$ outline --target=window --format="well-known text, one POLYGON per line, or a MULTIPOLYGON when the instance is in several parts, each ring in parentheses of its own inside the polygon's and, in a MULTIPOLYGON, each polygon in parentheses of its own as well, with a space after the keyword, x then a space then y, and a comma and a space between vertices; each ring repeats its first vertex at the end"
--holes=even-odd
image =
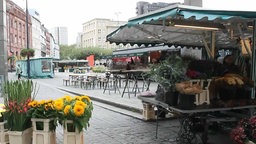
POLYGON ((41 62, 42 68, 42 72, 50 72, 51 70, 51 63, 49 61, 45 61, 45 60, 41 62))
POLYGON ((98 34, 101 34, 101 29, 98 29, 98 34))

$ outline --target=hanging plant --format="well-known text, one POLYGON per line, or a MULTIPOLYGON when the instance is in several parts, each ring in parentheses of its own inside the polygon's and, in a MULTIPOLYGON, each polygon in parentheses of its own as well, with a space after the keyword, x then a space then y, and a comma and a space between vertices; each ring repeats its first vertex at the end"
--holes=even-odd
POLYGON ((30 48, 25 48, 21 50, 20 55, 23 57, 28 57, 26 56, 33 57, 35 52, 34 49, 30 48))

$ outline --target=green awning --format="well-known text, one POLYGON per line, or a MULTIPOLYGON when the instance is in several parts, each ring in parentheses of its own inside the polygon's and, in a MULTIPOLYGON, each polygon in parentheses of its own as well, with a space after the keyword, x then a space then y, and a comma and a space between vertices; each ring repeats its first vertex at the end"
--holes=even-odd
MULTIPOLYGON (((111 43, 121 44, 125 45, 128 44, 133 45, 137 44, 139 46, 143 45, 145 46, 161 44, 170 45, 174 45, 192 47, 205 47, 204 38, 207 42, 211 41, 211 32, 203 29, 197 30, 189 28, 183 28, 175 27, 172 23, 185 23, 189 25, 197 24, 199 26, 218 26, 221 30, 215 31, 216 35, 216 42, 215 46, 222 48, 228 48, 237 47, 237 43, 235 39, 230 39, 230 35, 232 35, 227 28, 232 27, 236 33, 236 35, 239 35, 239 31, 236 24, 240 24, 245 25, 252 22, 256 17, 256 12, 252 11, 238 11, 216 10, 205 9, 200 7, 187 6, 181 5, 171 5, 171 6, 129 19, 128 23, 120 27, 116 30, 108 35, 107 36, 107 40, 111 43)), ((251 39, 252 35, 252 30, 246 30, 248 31, 243 31, 245 36, 251 39)))
POLYGON ((250 11, 235 11, 221 10, 217 10, 205 9, 201 7, 188 6, 182 5, 176 4, 178 5, 172 5, 168 7, 157 10, 140 16, 129 19, 129 20, 127 24, 128 26, 132 26, 136 24, 140 24, 147 23, 151 21, 164 20, 168 18, 169 19, 174 19, 181 18, 188 19, 192 17, 196 20, 201 20, 199 19, 207 18, 208 21, 212 21, 218 19, 224 20, 228 20, 232 18, 247 19, 251 19, 256 18, 256 12, 250 11))

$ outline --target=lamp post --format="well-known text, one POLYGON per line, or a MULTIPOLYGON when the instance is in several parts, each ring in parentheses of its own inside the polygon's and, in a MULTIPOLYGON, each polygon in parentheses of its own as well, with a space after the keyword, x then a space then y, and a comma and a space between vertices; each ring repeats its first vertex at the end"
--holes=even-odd
MULTIPOLYGON (((27 1, 29 0, 26 0, 26 26, 27 40, 27 49, 29 49, 29 36, 28 21, 28 15, 29 17, 28 10, 28 2, 27 1)), ((28 80, 30 77, 30 58, 28 54, 27 56, 27 70, 28 80)))

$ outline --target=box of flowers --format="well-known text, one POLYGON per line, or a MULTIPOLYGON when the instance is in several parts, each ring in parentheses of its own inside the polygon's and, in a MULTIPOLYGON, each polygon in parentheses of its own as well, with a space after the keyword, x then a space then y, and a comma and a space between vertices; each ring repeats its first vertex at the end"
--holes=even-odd
POLYGON ((73 96, 75 97, 69 96, 62 96, 64 97, 58 99, 54 101, 54 107, 58 112, 58 119, 59 123, 63 126, 64 130, 64 144, 72 143, 77 144, 83 143, 83 129, 87 129, 89 125, 89 121, 92 115, 93 105, 89 97, 87 96, 73 96))

